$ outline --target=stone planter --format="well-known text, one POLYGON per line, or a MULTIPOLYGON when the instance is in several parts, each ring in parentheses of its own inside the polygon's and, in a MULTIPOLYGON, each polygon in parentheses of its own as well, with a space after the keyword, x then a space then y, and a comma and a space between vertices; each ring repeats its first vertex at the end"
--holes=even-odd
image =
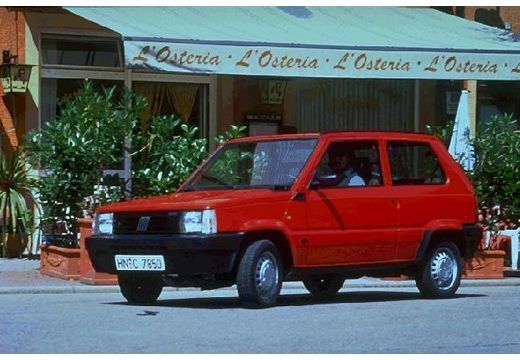
POLYGON ((76 248, 67 248, 51 245, 40 245, 41 252, 40 259, 40 273, 50 276, 68 280, 78 280, 80 276, 80 250, 76 248))
POLYGON ((105 273, 96 272, 92 265, 88 252, 85 246, 85 239, 92 234, 92 219, 81 218, 77 220, 80 236, 80 274, 79 281, 82 283, 92 285, 118 285, 117 275, 105 273))
POLYGON ((483 279, 500 279, 504 277, 503 273, 504 269, 504 261, 506 252, 502 250, 479 250, 474 253, 473 257, 469 258, 465 261, 463 276, 464 278, 483 279))

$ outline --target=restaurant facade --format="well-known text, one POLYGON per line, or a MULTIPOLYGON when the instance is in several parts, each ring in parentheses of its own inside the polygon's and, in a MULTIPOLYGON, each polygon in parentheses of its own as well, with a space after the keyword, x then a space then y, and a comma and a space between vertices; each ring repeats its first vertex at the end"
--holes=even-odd
MULTIPOLYGON (((520 43, 514 32, 471 21, 430 8, 350 8, 288 7, 220 8, 157 7, 143 8, 49 7, 21 8, 0 8, 1 29, 0 38, 5 61, 33 65, 26 94, 4 94, 0 101, 1 145, 4 152, 22 142, 25 133, 57 118, 63 101, 81 87, 83 79, 90 79, 98 86, 128 87, 148 99, 147 116, 173 114, 199 128, 199 136, 207 138, 213 148, 213 138, 233 124, 245 124, 250 135, 338 130, 379 130, 424 131, 427 125, 441 125, 454 118, 461 89, 470 89, 470 109, 473 130, 478 122, 499 111, 517 112, 516 88, 520 77, 520 43)), ((127 178, 132 165, 127 160, 121 169, 106 169, 127 178)))

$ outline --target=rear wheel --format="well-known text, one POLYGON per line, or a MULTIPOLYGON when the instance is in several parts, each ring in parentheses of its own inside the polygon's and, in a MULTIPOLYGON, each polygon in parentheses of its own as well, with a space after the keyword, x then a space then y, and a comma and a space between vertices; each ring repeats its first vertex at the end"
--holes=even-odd
POLYGON ((122 294, 129 303, 136 304, 152 304, 157 300, 161 293, 163 288, 163 280, 159 277, 125 275, 119 274, 118 277, 119 286, 122 294))
POLYGON ((276 246, 270 240, 261 240, 252 244, 247 248, 240 261, 237 276, 237 288, 240 299, 245 305, 252 306, 266 307, 274 305, 280 293, 282 284, 282 269, 280 260, 276 246))
POLYGON ((328 277, 314 278, 307 279, 303 281, 305 287, 314 297, 322 299, 331 298, 336 295, 338 291, 342 288, 345 280, 343 277, 339 276, 326 276, 328 277))
POLYGON ((453 296, 460 286, 461 272, 462 264, 458 247, 453 242, 444 242, 433 247, 429 252, 423 264, 419 266, 419 270, 416 276, 416 284, 421 294, 426 297, 433 298, 447 298, 453 296))

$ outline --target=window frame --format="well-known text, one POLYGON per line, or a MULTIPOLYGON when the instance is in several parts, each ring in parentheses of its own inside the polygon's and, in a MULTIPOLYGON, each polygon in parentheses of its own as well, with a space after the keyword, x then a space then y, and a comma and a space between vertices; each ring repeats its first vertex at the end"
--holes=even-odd
POLYGON ((73 32, 65 34, 60 31, 54 31, 50 30, 41 33, 39 39, 39 60, 42 68, 53 69, 62 69, 89 70, 114 71, 123 72, 125 67, 124 50, 123 43, 120 36, 98 33, 88 33, 83 35, 73 32), (43 46, 43 40, 47 39, 54 40, 78 40, 82 42, 95 41, 100 41, 113 42, 116 44, 118 60, 119 60, 119 66, 112 67, 100 66, 71 65, 61 64, 51 64, 45 63, 43 55, 44 51, 43 46))

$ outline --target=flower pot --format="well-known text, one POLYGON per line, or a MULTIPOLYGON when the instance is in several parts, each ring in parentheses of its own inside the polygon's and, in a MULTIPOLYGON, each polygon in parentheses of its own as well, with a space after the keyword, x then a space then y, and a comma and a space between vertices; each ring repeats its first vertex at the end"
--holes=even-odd
POLYGON ((473 257, 466 259, 464 269, 463 276, 464 278, 485 279, 499 279, 504 277, 503 273, 504 269, 504 261, 506 252, 501 250, 477 250, 473 255, 473 257))
POLYGON ((117 275, 98 272, 94 269, 84 242, 88 236, 92 235, 92 219, 81 218, 77 220, 80 236, 80 274, 79 281, 82 283, 92 285, 118 285, 117 275))
POLYGON ((41 252, 40 259, 40 273, 50 276, 70 280, 77 280, 80 276, 80 250, 76 248, 68 248, 51 245, 40 245, 41 252))

